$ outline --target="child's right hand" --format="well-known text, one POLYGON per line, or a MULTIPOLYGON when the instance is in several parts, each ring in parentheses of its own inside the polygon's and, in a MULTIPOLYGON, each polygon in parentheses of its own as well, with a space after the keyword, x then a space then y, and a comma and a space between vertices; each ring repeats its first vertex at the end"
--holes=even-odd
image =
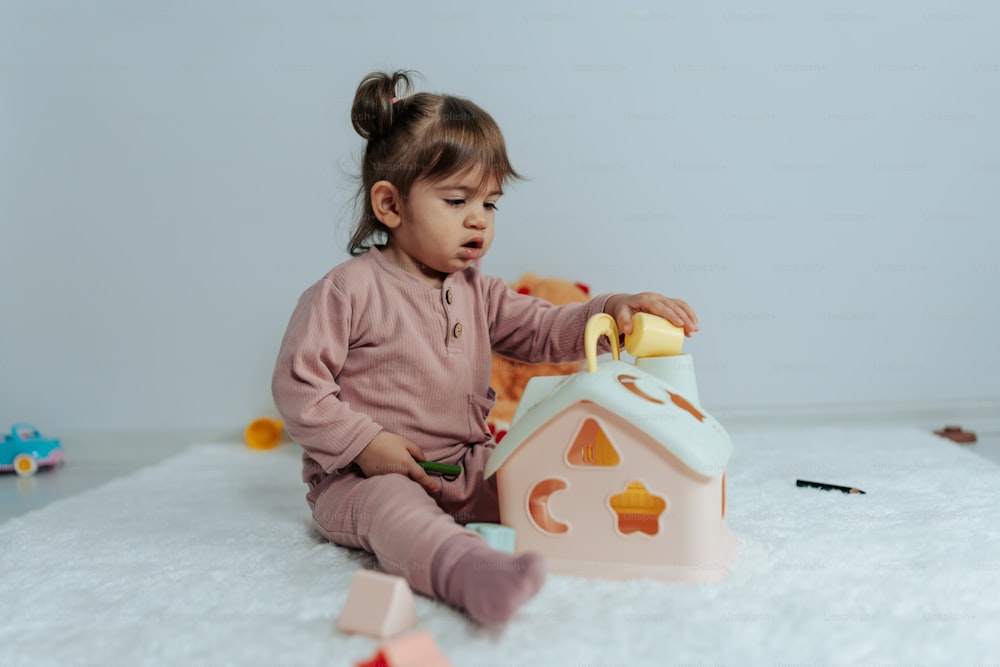
POLYGON ((397 473, 406 476, 420 484, 428 493, 435 494, 439 491, 439 486, 417 462, 426 459, 418 446, 407 439, 383 430, 370 442, 354 460, 367 477, 386 474, 397 473))

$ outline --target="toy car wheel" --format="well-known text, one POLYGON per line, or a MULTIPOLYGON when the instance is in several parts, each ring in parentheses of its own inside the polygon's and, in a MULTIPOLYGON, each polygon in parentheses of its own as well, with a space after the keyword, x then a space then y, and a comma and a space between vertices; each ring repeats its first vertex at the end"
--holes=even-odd
POLYGON ((35 458, 28 454, 20 454, 15 457, 13 463, 16 474, 22 477, 29 477, 34 475, 38 468, 38 464, 35 458))

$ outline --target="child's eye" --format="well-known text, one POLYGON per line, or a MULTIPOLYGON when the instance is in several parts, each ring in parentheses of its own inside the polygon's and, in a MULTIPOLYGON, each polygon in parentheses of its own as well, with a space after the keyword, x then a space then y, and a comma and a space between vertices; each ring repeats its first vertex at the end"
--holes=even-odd
POLYGON ((499 210, 497 204, 494 202, 485 202, 485 204, 484 204, 486 208, 494 211, 498 211, 499 210))
POLYGON ((450 206, 455 206, 455 207, 463 205, 466 201, 463 199, 445 199, 445 202, 450 206))

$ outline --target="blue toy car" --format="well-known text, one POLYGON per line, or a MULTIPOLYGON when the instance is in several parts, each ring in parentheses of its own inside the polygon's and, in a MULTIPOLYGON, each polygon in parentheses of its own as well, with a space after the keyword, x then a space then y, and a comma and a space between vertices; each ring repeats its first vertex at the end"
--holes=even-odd
POLYGON ((15 471, 20 477, 29 477, 34 475, 39 467, 52 467, 64 462, 64 452, 58 439, 43 438, 35 427, 26 423, 13 424, 10 435, 5 435, 0 447, 0 472, 15 471))

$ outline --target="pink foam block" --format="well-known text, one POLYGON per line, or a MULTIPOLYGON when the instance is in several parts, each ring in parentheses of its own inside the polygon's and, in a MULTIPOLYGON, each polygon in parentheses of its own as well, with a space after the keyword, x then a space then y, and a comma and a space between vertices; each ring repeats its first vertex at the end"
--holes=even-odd
POLYGON ((415 626, 417 619, 413 594, 407 582, 403 578, 369 570, 358 570, 355 574, 346 602, 337 621, 337 628, 342 632, 362 634, 378 638, 391 637, 415 626))
POLYGON ((382 645, 374 657, 367 661, 358 664, 354 667, 451 667, 451 662, 439 649, 434 639, 428 632, 416 632, 389 641, 382 645))

